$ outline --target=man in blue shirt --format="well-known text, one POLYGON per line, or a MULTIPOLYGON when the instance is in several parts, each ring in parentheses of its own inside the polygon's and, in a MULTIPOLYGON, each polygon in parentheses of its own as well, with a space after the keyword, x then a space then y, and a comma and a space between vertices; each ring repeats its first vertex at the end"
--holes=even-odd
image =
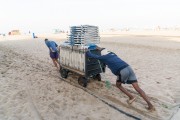
POLYGON ((45 39, 45 43, 49 49, 50 55, 51 58, 56 68, 57 67, 59 69, 58 65, 59 65, 58 59, 59 55, 58 50, 58 46, 54 41, 50 41, 47 39, 45 39))
POLYGON ((142 97, 147 103, 148 104, 148 108, 147 109, 151 111, 155 110, 154 106, 151 103, 143 90, 139 87, 136 76, 131 67, 124 61, 118 57, 115 53, 108 51, 107 50, 107 49, 99 47, 95 45, 93 47, 91 46, 90 45, 89 49, 94 48, 100 51, 101 51, 101 55, 92 54, 90 51, 90 50, 86 53, 88 57, 91 57, 99 60, 103 63, 107 65, 113 74, 117 76, 116 86, 124 93, 129 97, 128 103, 131 104, 135 101, 135 97, 125 89, 122 85, 122 83, 125 84, 132 84, 132 85, 134 88, 142 97))

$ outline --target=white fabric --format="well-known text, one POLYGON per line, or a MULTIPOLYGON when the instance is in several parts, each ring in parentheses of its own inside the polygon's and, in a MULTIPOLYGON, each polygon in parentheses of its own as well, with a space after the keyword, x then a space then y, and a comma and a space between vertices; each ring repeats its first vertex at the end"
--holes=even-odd
POLYGON ((106 55, 110 53, 107 49, 104 49, 101 51, 101 55, 106 55))

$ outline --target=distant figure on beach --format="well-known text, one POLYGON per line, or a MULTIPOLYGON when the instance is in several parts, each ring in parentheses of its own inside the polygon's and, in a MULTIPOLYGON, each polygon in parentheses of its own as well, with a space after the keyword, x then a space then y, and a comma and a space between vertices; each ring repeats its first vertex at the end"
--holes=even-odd
POLYGON ((88 48, 89 49, 96 49, 100 51, 101 53, 101 55, 97 55, 90 52, 90 50, 87 51, 87 56, 100 60, 103 63, 107 65, 113 74, 117 76, 116 86, 124 93, 129 97, 129 101, 128 99, 127 102, 128 104, 132 104, 135 100, 136 98, 130 93, 122 86, 122 82, 124 84, 132 84, 132 85, 134 88, 141 96, 147 103, 148 104, 148 108, 147 109, 151 111, 154 111, 155 109, 154 107, 149 100, 149 99, 143 90, 139 87, 137 79, 135 74, 130 66, 124 61, 119 58, 115 53, 108 51, 107 50, 107 49, 99 47, 95 45, 93 45, 88 48))
POLYGON ((56 66, 59 71, 59 64, 58 59, 59 55, 58 50, 58 45, 53 41, 51 41, 47 39, 45 39, 45 43, 49 49, 50 55, 51 58, 55 66, 55 68, 56 66))
POLYGON ((35 33, 32 34, 33 38, 35 38, 35 33))
POLYGON ((33 38, 39 38, 34 34, 36 33, 32 33, 33 38))

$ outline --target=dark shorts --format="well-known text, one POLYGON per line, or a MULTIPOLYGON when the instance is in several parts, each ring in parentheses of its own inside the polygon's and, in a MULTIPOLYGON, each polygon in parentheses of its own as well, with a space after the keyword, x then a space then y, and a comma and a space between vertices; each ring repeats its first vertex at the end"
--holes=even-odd
POLYGON ((127 67, 123 69, 119 72, 119 75, 117 75, 117 82, 120 82, 126 84, 131 84, 138 81, 137 80, 137 79, 135 74, 130 66, 127 67))
POLYGON ((50 52, 50 57, 53 59, 58 59, 59 55, 58 52, 50 52))

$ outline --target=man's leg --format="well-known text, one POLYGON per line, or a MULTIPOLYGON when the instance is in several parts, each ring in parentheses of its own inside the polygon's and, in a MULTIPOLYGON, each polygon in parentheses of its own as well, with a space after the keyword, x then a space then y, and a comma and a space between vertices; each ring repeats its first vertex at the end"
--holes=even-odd
POLYGON ((60 70, 60 64, 58 60, 59 59, 55 59, 56 64, 58 65, 58 69, 60 70))
POLYGON ((59 53, 57 51, 55 54, 55 57, 56 55, 55 60, 56 63, 59 67, 60 70, 60 64, 58 60, 59 57, 59 53))
MULTIPOLYGON (((129 97, 129 100, 135 100, 135 97, 131 94, 123 87, 121 82, 117 81, 116 84, 117 87, 124 93, 129 97)), ((130 102, 131 103, 134 101, 130 102)))
POLYGON ((58 63, 56 59, 52 59, 53 62, 56 68, 57 67, 58 69, 58 64, 56 63, 58 63))
POLYGON ((55 59, 56 63, 60 66, 60 64, 58 60, 59 59, 55 59))
POLYGON ((148 105, 148 109, 150 110, 154 110, 154 109, 153 105, 152 105, 144 91, 139 87, 138 82, 134 82, 133 84, 132 82, 132 85, 134 88, 141 96, 147 103, 148 105))

